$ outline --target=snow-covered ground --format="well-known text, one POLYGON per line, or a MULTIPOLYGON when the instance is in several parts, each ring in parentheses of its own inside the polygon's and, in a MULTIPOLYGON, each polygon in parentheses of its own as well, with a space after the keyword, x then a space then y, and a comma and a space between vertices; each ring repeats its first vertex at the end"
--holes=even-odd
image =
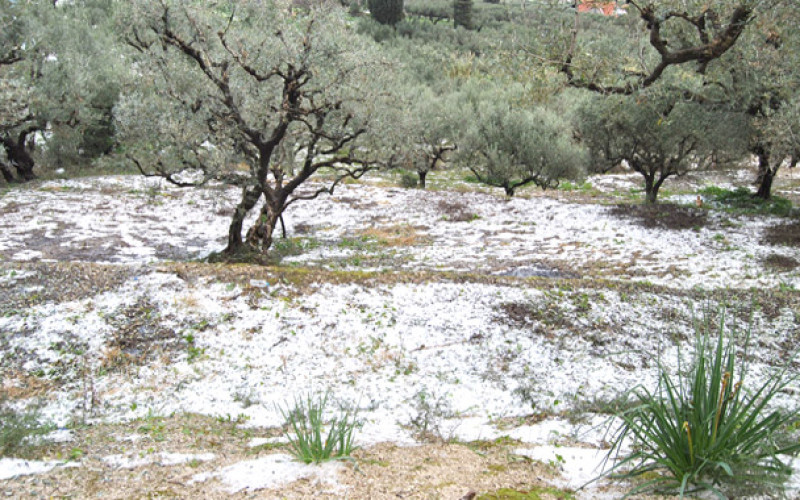
MULTIPOLYGON (((710 212, 707 226, 681 231, 646 228, 612 214, 608 206, 538 196, 508 200, 483 193, 408 190, 367 184, 345 184, 332 197, 294 206, 284 220, 295 249, 278 270, 231 275, 197 272, 166 261, 200 257, 222 248, 236 193, 228 190, 182 191, 133 176, 45 182, 32 189, 16 188, 0 199, 0 288, 33 296, 41 291, 41 272, 22 264, 37 260, 104 262, 130 267, 132 275, 116 286, 64 300, 31 301, 32 306, 2 308, 0 352, 5 373, 33 375, 53 382, 42 411, 60 427, 79 418, 94 422, 117 422, 139 417, 186 412, 240 418, 253 428, 275 427, 284 421, 280 410, 298 396, 329 391, 335 403, 356 405, 365 424, 355 437, 362 446, 389 441, 410 446, 417 442, 415 420, 432 406, 441 433, 467 441, 508 435, 525 443, 518 452, 546 462, 554 452, 563 458, 564 486, 576 487, 593 476, 603 438, 594 411, 629 387, 655 384, 657 361, 674 368, 679 345, 686 351, 694 318, 702 316, 703 296, 752 289, 800 286, 798 268, 778 272, 763 263, 770 254, 800 260, 800 248, 764 245, 761 232, 780 220, 710 212), (361 279, 292 281, 290 270, 300 264, 314 269, 378 271, 361 279), (542 423, 507 429, 507 420, 539 412, 553 416, 542 423), (403 271, 427 271, 423 279, 382 278, 403 271), (565 276, 576 280, 519 280, 529 274, 565 276)), ((800 308, 790 299, 775 299, 772 307, 754 311, 751 382, 764 380, 774 364, 796 348, 800 308)), ((241 481, 253 467, 269 467, 255 462, 195 476, 193 482, 219 478, 231 492, 252 487, 241 481)), ((729 321, 743 330, 749 300, 733 298, 729 321)), ((147 463, 214 459, 206 455, 160 455, 140 458, 147 463)), ((109 456, 106 461, 119 467, 138 467, 137 457, 109 456)), ((792 404, 799 387, 793 386, 777 403, 792 404)), ((276 474, 284 475, 285 460, 273 455, 276 474)), ((291 477, 310 477, 311 472, 294 468, 291 477)), ((599 489, 582 491, 585 498, 597 498, 599 489)), ((316 480, 330 484, 330 470, 316 480)), ((41 470, 59 465, 48 461, 41 470)))

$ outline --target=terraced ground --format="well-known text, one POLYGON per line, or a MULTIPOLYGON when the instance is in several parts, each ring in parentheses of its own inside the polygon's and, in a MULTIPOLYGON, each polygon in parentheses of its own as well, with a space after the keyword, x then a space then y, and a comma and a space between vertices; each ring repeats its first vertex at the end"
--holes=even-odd
MULTIPOLYGON (((797 348, 800 335, 800 223, 797 218, 732 211, 707 199, 697 208, 697 191, 710 185, 729 188, 745 184, 752 171, 734 171, 683 179, 655 210, 639 207, 638 178, 612 174, 552 192, 525 191, 514 200, 462 180, 459 173, 440 173, 428 191, 401 188, 387 175, 341 186, 332 197, 293 207, 285 217, 286 237, 276 240, 272 266, 205 263, 202 258, 220 249, 237 193, 220 188, 186 192, 143 178, 125 176, 43 181, 6 190, 0 200, 0 353, 4 395, 21 405, 37 403, 43 418, 63 430, 43 442, 28 442, 14 454, 28 461, 0 460, 0 491, 12 497, 242 497, 455 498, 528 492, 531 498, 615 498, 629 485, 600 481, 577 490, 594 476, 608 446, 605 422, 620 402, 619 394, 636 384, 655 385, 657 359, 674 368, 678 350, 691 344, 694 320, 727 304, 727 322, 742 331, 752 324, 751 380, 758 382, 797 348), (357 406, 362 420, 355 459, 321 467, 301 466, 287 458, 280 411, 296 397, 328 390, 334 405, 357 406)), ((777 194, 800 202, 800 182, 791 170, 779 181, 777 194)), ((777 404, 794 405, 797 387, 791 386, 777 404)))

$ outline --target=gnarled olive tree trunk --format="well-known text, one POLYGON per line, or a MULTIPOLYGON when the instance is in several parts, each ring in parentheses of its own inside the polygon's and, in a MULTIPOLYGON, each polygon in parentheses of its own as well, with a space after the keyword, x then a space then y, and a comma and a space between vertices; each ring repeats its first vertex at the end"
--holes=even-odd
POLYGON ((232 255, 240 252, 243 248, 242 233, 244 220, 249 212, 254 208, 261 195, 259 190, 251 188, 243 188, 242 199, 233 214, 228 234, 228 243, 224 251, 227 255, 232 255))
POLYGON ((26 148, 26 142, 29 131, 21 132, 17 140, 7 135, 0 138, 8 161, 7 165, 0 166, 3 176, 7 182, 22 181, 24 182, 34 180, 36 177, 33 170, 36 162, 26 148), (16 172, 15 176, 11 168, 16 172))
POLYGON ((757 191, 753 196, 763 200, 769 200, 771 197, 771 192, 773 183, 781 163, 780 161, 774 162, 769 150, 765 147, 759 144, 753 151, 756 155, 758 159, 758 173, 756 181, 757 191))
POLYGON ((247 237, 247 243, 250 248, 265 253, 271 247, 273 239, 273 235, 284 208, 280 203, 272 203, 268 200, 262 207, 258 218, 254 225, 248 230, 247 237))

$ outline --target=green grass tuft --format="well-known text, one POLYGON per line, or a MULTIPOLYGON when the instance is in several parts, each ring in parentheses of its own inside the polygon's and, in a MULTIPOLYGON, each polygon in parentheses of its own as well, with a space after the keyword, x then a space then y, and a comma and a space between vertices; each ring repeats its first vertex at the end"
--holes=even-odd
POLYGON ((561 500, 574 500, 575 496, 570 492, 551 487, 535 487, 525 491, 508 488, 504 488, 478 496, 476 500, 541 500, 544 498, 553 498, 561 500))
POLYGON ((291 432, 286 433, 290 449, 297 459, 307 464, 318 463, 334 459, 349 458, 355 449, 353 442, 353 433, 359 424, 356 418, 357 411, 353 409, 345 409, 340 411, 339 415, 326 422, 325 414, 328 398, 328 394, 315 398, 310 395, 305 399, 295 399, 294 409, 288 410, 279 408, 286 422, 286 426, 291 432))

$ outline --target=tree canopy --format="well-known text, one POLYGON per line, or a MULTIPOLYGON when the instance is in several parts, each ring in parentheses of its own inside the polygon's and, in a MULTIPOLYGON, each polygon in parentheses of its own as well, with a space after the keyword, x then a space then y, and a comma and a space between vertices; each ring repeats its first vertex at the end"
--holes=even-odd
POLYGON ((116 112, 116 123, 123 140, 130 145, 127 156, 145 175, 159 175, 179 186, 198 186, 214 181, 240 187, 241 198, 230 225, 226 253, 233 254, 246 249, 264 252, 271 246, 273 229, 285 209, 294 203, 329 193, 346 177, 357 177, 382 163, 383 141, 389 141, 391 118, 385 115, 393 110, 386 78, 392 68, 370 42, 357 35, 339 8, 322 4, 302 14, 276 2, 265 7, 264 1, 245 1, 230 5, 228 9, 166 0, 133 2, 127 18, 127 41, 138 53, 139 83, 122 96, 116 112), (245 216, 262 202, 259 215, 243 242, 241 234, 245 216), (319 183, 310 183, 322 169, 327 176, 319 183))
POLYGON ((33 179, 35 163, 32 148, 32 139, 36 133, 47 133, 47 156, 57 166, 67 156, 89 155, 108 151, 112 145, 110 125, 111 111, 119 89, 117 82, 126 71, 113 33, 114 3, 110 0, 84 0, 66 3, 37 1, 23 2, 6 2, 0 14, 0 24, 3 28, 0 34, 0 141, 3 147, 0 157, 0 169, 6 181, 33 179))
POLYGON ((584 103, 577 115, 578 126, 582 139, 590 151, 593 170, 603 172, 624 164, 644 177, 646 201, 655 204, 660 188, 668 178, 709 167, 716 162, 740 158, 742 145, 746 144, 747 122, 732 113, 710 110, 699 104, 683 100, 681 96, 673 93, 658 93, 654 91, 636 96, 615 95, 609 96, 595 96, 584 103))
POLYGON ((461 98, 462 122, 467 124, 461 128, 457 141, 459 161, 473 172, 480 182, 503 189, 507 196, 513 196, 520 187, 532 184, 544 189, 556 187, 561 179, 575 180, 585 174, 586 156, 582 147, 574 138, 568 122, 554 111, 543 106, 522 106, 516 99, 520 98, 513 90, 504 92, 488 87, 492 90, 466 88, 461 98))

